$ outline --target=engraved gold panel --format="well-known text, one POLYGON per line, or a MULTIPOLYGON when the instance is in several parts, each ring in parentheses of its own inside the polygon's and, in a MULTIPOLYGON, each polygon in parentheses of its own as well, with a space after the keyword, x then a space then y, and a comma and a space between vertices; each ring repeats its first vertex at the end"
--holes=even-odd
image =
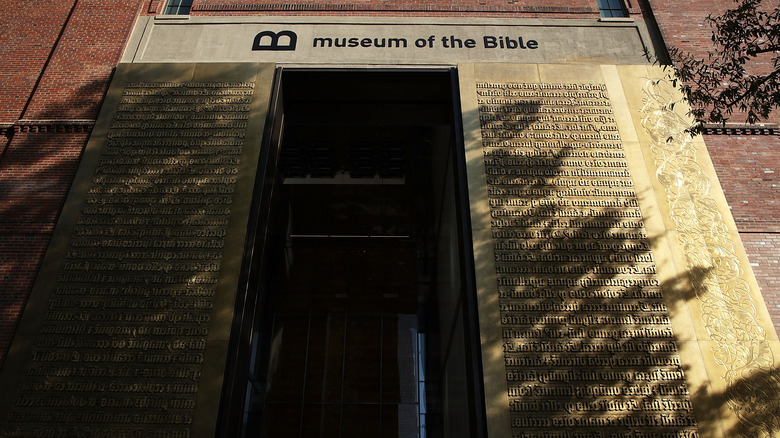
MULTIPOLYGON (((666 306, 613 107, 599 67, 532 66, 489 68, 477 65, 471 99, 476 101, 476 114, 479 121, 479 138, 467 144, 470 177, 481 181, 472 185, 472 215, 475 225, 475 248, 493 247, 478 254, 492 258, 492 268, 478 271, 480 295, 496 294, 497 299, 480 301, 494 309, 480 309, 482 321, 499 321, 501 337, 484 346, 493 358, 496 344, 501 344, 503 371, 492 362, 486 369, 503 373, 509 420, 497 413, 490 416, 496 436, 530 437, 553 436, 585 436, 596 431, 606 435, 696 436, 696 421, 666 306)), ((498 392, 498 383, 486 386, 498 392)))
POLYGON ((2 374, 2 423, 5 436, 214 436, 224 366, 255 174, 273 74, 272 64, 160 64, 156 65, 120 65, 89 143, 2 374))
POLYGON ((656 79, 658 70, 644 66, 589 66, 468 64, 459 66, 483 346, 489 436, 538 437, 586 436, 591 432, 623 437, 634 436, 776 436, 780 431, 780 388, 777 369, 779 345, 701 139, 685 136, 685 106, 669 85, 656 79))

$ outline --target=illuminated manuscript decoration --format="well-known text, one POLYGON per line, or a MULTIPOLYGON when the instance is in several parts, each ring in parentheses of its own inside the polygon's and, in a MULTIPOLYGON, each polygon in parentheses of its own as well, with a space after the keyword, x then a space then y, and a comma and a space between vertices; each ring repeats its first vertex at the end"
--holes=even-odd
POLYGON ((680 244, 683 248, 696 297, 701 303, 703 324, 712 340, 717 344, 713 352, 717 362, 726 368, 725 378, 728 388, 725 395, 731 409, 736 413, 745 429, 744 434, 752 436, 771 436, 780 429, 779 406, 777 396, 780 391, 780 381, 773 365, 774 360, 765 332, 756 320, 756 304, 750 293, 750 287, 744 279, 744 270, 736 253, 731 235, 714 199, 710 193, 711 183, 698 163, 696 144, 685 130, 690 124, 673 111, 672 87, 666 81, 650 81, 645 86, 642 124, 652 139, 651 148, 657 169, 656 176, 665 190, 680 244))

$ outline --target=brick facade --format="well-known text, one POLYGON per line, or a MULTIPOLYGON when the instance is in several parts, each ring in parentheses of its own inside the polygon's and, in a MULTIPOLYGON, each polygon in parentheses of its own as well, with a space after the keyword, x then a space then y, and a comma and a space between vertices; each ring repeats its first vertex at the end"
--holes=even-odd
MULTIPOLYGON (((97 115, 113 69, 120 58, 137 15, 153 15, 161 12, 162 0, 84 0, 2 1, 4 13, 0 17, 0 130, 5 134, 0 143, 0 318, 0 363, 4 356, 75 171, 90 128, 97 115)), ((780 242, 780 165, 780 138, 776 135, 722 135, 705 137, 720 179, 776 326, 780 328, 780 283, 777 249, 780 242)), ((571 0, 519 1, 492 0, 469 2, 461 0, 323 1, 293 0, 275 3, 252 0, 194 1, 192 15, 283 15, 462 16, 514 18, 564 18, 593 19, 599 17, 595 0, 571 0)), ((646 18, 654 14, 665 42, 700 54, 708 49, 710 29, 702 22, 708 14, 730 5, 731 1, 695 0, 684 5, 672 0, 627 1, 631 17, 646 18)))
POLYGON ((2 293, 0 299, 2 316, 0 320, 0 360, 5 356, 22 307, 35 278, 38 266, 45 251, 57 218, 78 165, 79 157, 87 138, 87 132, 61 133, 47 132, 16 132, 0 162, 0 191, 3 195, 0 201, 0 289, 2 293))
POLYGON ((33 1, 4 1, 2 6, 5 13, 0 14, 0 51, 3 61, 0 66, 0 123, 13 123, 20 118, 28 100, 44 68, 49 61, 51 53, 70 14, 74 1, 51 0, 43 2, 33 1), (20 19, 21 14, 25 19, 20 19))
POLYGON ((739 135, 709 135, 704 137, 722 187, 752 266, 753 270, 775 326, 780 334, 780 275, 778 271, 780 260, 777 243, 780 243, 780 135, 743 136, 739 135))
POLYGON ((111 73, 120 57, 141 5, 142 0, 119 0, 108 2, 97 0, 50 0, 42 1, 4 2, 4 13, 0 19, 0 52, 3 56, 0 73, 0 128, 3 134, 0 152, 0 300, 0 363, 5 356, 22 308, 26 300, 76 170, 80 156, 110 80, 111 73))
POLYGON ((780 326, 780 254, 777 249, 780 244, 780 233, 741 233, 740 236, 749 259, 757 281, 776 329, 780 326))
POLYGON ((107 89, 113 67, 118 63, 140 7, 141 0, 127 0, 107 2, 98 0, 80 0, 74 10, 67 27, 62 35, 32 100, 24 115, 24 119, 41 120, 82 119, 95 119, 104 94, 107 89))

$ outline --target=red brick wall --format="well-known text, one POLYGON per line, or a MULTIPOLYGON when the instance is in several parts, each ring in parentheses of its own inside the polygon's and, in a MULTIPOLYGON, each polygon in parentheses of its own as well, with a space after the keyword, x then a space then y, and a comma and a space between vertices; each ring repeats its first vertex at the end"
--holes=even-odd
POLYGON ((50 235, 72 181, 87 133, 19 132, 15 134, 0 162, 0 256, 0 364, 6 353, 21 309, 25 303, 39 264, 48 243, 50 235))
POLYGON ((767 232, 780 233, 780 136, 769 135, 742 136, 738 135, 710 135, 704 137, 725 195, 738 228, 742 232, 767 232))
POLYGON ((703 55, 713 46, 710 39, 711 29, 705 22, 705 18, 709 15, 724 11, 735 3, 730 0, 691 0, 682 5, 679 1, 669 0, 648 0, 665 42, 669 45, 678 46, 689 52, 698 55, 703 55))
POLYGON ((73 5, 75 0, 23 0, 19 1, 1 0, 0 4, 3 12, 0 17, 0 85, 0 123, 13 123, 20 117, 26 102, 47 60, 73 5))
POLYGON ((48 234, 39 234, 31 230, 4 229, 0 233, 0 290, 3 290, 0 294, 0 365, 2 364, 9 347, 22 309, 26 301, 43 253, 46 249, 49 239, 48 234))
POLYGON ((742 136, 738 135, 712 135, 704 137, 722 187, 761 290, 778 334, 780 334, 780 136, 769 135, 742 136))
MULTIPOLYGON (((714 48, 711 40, 712 28, 704 21, 710 14, 717 15, 730 8, 735 7, 736 3, 731 0, 695 0, 687 1, 683 4, 674 0, 648 0, 652 7, 652 11, 666 45, 675 47, 699 57, 703 57, 714 48)), ((748 71, 759 72, 767 72, 772 70, 771 57, 768 55, 749 65, 748 71)), ((767 122, 780 123, 780 111, 775 111, 767 122)), ((736 114, 728 121, 735 123, 743 123, 746 119, 736 114)), ((765 0, 764 5, 766 9, 777 6, 777 1, 765 0)))
POLYGON ((0 84, 0 127, 7 131, 0 154, 0 364, 5 356, 21 310, 26 300, 76 169, 88 135, 89 122, 96 118, 114 66, 119 61, 127 39, 144 0, 70 0, 2 1, 4 13, 0 17, 0 84))
POLYGON ((767 304, 768 309, 778 335, 780 335, 780 250, 780 233, 740 233, 741 238, 744 245, 761 291, 767 304))
POLYGON ((142 0, 79 0, 67 28, 64 32, 37 90, 24 117, 26 119, 95 119, 109 81, 111 72, 120 59, 126 42, 139 11, 142 0))

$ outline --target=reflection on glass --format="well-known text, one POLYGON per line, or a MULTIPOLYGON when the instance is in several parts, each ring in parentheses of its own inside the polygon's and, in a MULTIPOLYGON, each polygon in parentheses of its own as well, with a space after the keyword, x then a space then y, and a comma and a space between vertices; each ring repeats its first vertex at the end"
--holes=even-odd
MULTIPOLYGON (((267 363, 267 380, 250 379, 247 386, 247 423, 253 423, 249 417, 254 401, 265 399, 261 424, 257 425, 263 436, 331 437, 336 436, 380 436, 404 438, 420 436, 424 412, 424 363, 417 311, 417 282, 414 264, 414 245, 407 240, 344 246, 311 242, 293 242, 286 248, 287 272, 282 281, 267 363)), ((258 366, 256 354, 252 365, 258 366)))

